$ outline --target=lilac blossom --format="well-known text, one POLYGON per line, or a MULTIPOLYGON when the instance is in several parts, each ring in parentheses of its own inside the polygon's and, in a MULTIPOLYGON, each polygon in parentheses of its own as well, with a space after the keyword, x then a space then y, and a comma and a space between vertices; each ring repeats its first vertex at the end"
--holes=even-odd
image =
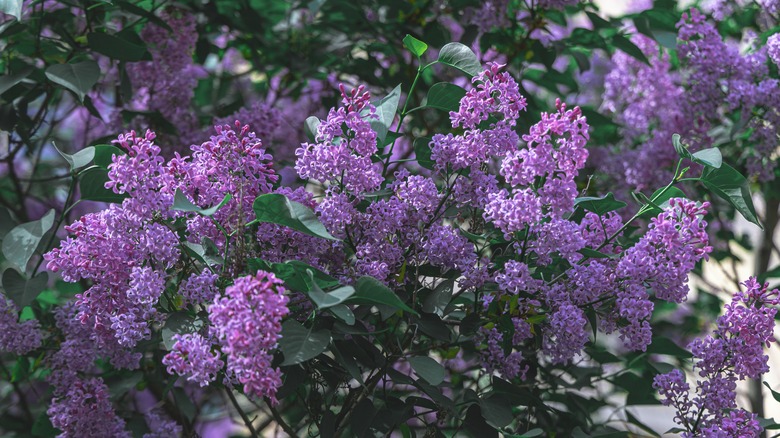
POLYGON ((242 385, 247 396, 268 397, 274 404, 276 391, 281 384, 281 370, 271 367, 271 350, 275 349, 280 338, 282 318, 289 313, 287 306, 288 299, 284 292, 281 281, 272 274, 260 271, 256 275, 237 278, 232 286, 227 288, 223 297, 218 297, 208 309, 211 326, 211 333, 220 345, 222 352, 227 355, 227 369, 242 385))
POLYGON ((774 318, 777 311, 775 307, 780 302, 777 289, 768 291, 768 284, 760 284, 753 277, 743 283, 746 289, 735 294, 730 304, 726 305, 725 312, 717 321, 717 327, 711 335, 694 340, 688 347, 695 357, 694 370, 698 376, 695 385, 695 390, 691 393, 691 385, 685 382, 682 373, 678 370, 656 376, 653 384, 662 397, 661 402, 676 409, 675 421, 686 429, 685 437, 713 436, 718 437, 736 436, 757 437, 762 430, 757 416, 738 408, 736 401, 736 382, 749 378, 758 378, 768 371, 768 358, 763 349, 774 341, 774 318))

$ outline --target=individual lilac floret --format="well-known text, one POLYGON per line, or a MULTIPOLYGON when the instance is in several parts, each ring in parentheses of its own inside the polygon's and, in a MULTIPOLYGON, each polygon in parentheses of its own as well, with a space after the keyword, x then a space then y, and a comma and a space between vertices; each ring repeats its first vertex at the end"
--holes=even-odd
POLYGON ((736 393, 737 382, 748 378, 759 379, 762 374, 769 371, 768 358, 763 349, 774 341, 774 319, 777 311, 775 307, 780 301, 777 289, 768 291, 768 284, 759 284, 754 277, 743 282, 746 292, 737 292, 721 317, 713 334, 694 340, 687 348, 695 355, 694 370, 698 376, 694 393, 690 392, 690 385, 684 382, 681 371, 677 370, 655 377, 653 386, 659 391, 663 405, 672 406, 677 410, 675 421, 686 429, 685 437, 759 437, 762 429, 755 415, 737 408, 736 393))
POLYGON ((133 435, 125 430, 125 421, 117 416, 111 403, 107 387, 100 378, 91 378, 86 380, 76 380, 64 396, 54 399, 47 412, 53 426, 63 432, 58 436, 63 438, 94 437, 109 437, 129 438, 133 435))
POLYGON ((256 275, 237 278, 232 286, 226 289, 226 296, 217 298, 209 308, 209 318, 212 324, 211 333, 219 343, 227 357, 228 371, 233 374, 244 387, 244 391, 247 395, 259 397, 268 397, 274 404, 276 391, 281 384, 281 370, 271 367, 272 350, 276 348, 281 335, 281 319, 289 313, 287 306, 288 299, 284 292, 283 283, 270 273, 259 271, 256 275))
POLYGON ((192 381, 203 387, 215 380, 217 374, 224 365, 217 352, 213 351, 213 344, 197 333, 182 334, 175 334, 172 339, 175 342, 171 351, 164 356, 162 363, 167 366, 168 374, 176 374, 180 376, 186 376, 188 381, 192 381))

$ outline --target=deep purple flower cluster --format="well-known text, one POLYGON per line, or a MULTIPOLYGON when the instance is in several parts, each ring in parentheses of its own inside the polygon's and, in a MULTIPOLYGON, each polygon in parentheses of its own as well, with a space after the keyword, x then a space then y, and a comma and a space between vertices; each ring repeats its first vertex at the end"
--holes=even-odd
POLYGON ((39 347, 42 340, 42 335, 40 329, 40 323, 34 319, 20 322, 18 311, 15 305, 11 302, 2 294, 0 294, 0 351, 23 355, 39 347))
MULTIPOLYGON (((271 350, 275 349, 280 338, 281 320, 289 312, 286 306, 288 299, 284 292, 283 283, 272 274, 261 271, 255 275, 237 278, 232 286, 227 288, 224 297, 217 298, 208 310, 211 324, 211 334, 219 343, 223 352, 227 355, 227 363, 228 377, 232 376, 243 385, 244 391, 247 395, 268 398, 276 404, 276 391, 281 385, 281 370, 271 367, 271 350)), ((196 365, 200 370, 205 368, 201 365, 196 365)), ((206 356, 207 361, 211 361, 210 357, 206 356)))
POLYGON ((125 421, 118 417, 114 411, 109 397, 108 388, 99 377, 86 380, 76 380, 63 396, 55 399, 48 410, 52 425, 62 431, 61 437, 99 437, 106 436, 131 438, 131 434, 125 430, 125 421))
POLYGON ((167 120, 175 124, 179 132, 179 145, 185 147, 198 141, 201 133, 196 115, 192 109, 191 104, 198 79, 204 74, 203 69, 193 63, 193 54, 198 36, 195 17, 182 10, 170 9, 162 18, 172 30, 151 23, 144 27, 141 35, 152 56, 152 60, 132 63, 127 66, 128 75, 132 82, 134 91, 134 98, 130 105, 132 110, 141 111, 157 111, 167 120))
POLYGON ((662 396, 662 403, 677 410, 675 421, 686 429, 685 437, 723 437, 730 436, 758 437, 762 430, 755 415, 738 408, 736 402, 736 382, 748 378, 758 378, 768 370, 768 358, 763 349, 774 341, 774 318, 777 311, 775 307, 780 301, 777 290, 768 291, 768 284, 761 285, 753 277, 744 282, 747 291, 736 293, 717 322, 717 327, 712 335, 694 340, 688 347, 696 359, 693 367, 698 376, 693 394, 679 369, 655 377, 654 386, 662 396))
POLYGON ((187 376, 187 380, 197 383, 202 387, 207 385, 215 380, 217 374, 225 364, 220 358, 218 352, 214 352, 212 343, 199 334, 194 333, 188 334, 175 334, 173 338, 174 344, 171 350, 163 359, 162 363, 167 366, 168 374, 176 374, 180 376, 187 376))

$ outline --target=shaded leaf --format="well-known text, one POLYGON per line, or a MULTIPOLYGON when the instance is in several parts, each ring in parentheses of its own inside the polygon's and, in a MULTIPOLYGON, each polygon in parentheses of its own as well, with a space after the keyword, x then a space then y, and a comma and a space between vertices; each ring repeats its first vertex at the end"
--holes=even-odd
POLYGON ((427 356, 415 356, 408 359, 410 364, 418 376, 424 379, 432 385, 436 386, 443 382, 445 375, 445 370, 443 366, 435 360, 427 356))
POLYGON ((601 216, 611 211, 617 210, 626 206, 625 202, 615 199, 614 195, 611 192, 602 197, 584 197, 576 198, 574 202, 575 207, 579 206, 586 210, 597 214, 601 216))
POLYGON ((85 96, 97 82, 100 76, 100 68, 96 62, 90 60, 72 64, 58 64, 52 65, 46 69, 45 74, 48 79, 57 84, 62 86, 76 94, 80 102, 83 102, 85 96))
POLYGON ((194 318, 186 312, 176 312, 170 314, 166 320, 162 330, 162 341, 168 351, 172 350, 174 344, 173 337, 176 333, 181 335, 199 332, 203 326, 203 321, 199 319, 194 318))
POLYGON ((29 222, 18 225, 12 229, 4 236, 2 244, 2 251, 6 259, 13 265, 17 267, 20 271, 24 272, 30 259, 39 245, 44 235, 52 228, 54 222, 55 212, 52 208, 39 220, 29 222))
MULTIPOLYGON (((20 82, 26 78, 34 69, 28 67, 21 70, 16 73, 0 76, 0 95, 20 82)), ((0 6, 3 1, 8 1, 6 0, 0 0, 0 6)))
POLYGON ((2 281, 3 287, 8 298, 12 300, 20 310, 21 309, 31 304, 46 287, 48 282, 48 274, 45 272, 41 272, 34 277, 28 280, 13 268, 8 268, 3 272, 2 281))
POLYGON ((87 35, 89 47, 96 52, 114 59, 127 62, 135 62, 145 60, 151 60, 151 56, 145 47, 121 37, 101 32, 92 32, 87 35))
POLYGON ((444 82, 440 82, 433 85, 428 92, 425 106, 427 107, 436 108, 445 111, 457 111, 459 108, 460 101, 466 94, 466 90, 454 84, 444 82))
POLYGON ((229 201, 232 197, 231 193, 226 194, 220 203, 209 208, 201 208, 190 201, 180 189, 176 189, 174 199, 173 210, 176 210, 188 212, 196 212, 204 216, 211 216, 229 201))
POLYGON ((331 338, 331 333, 327 330, 320 330, 316 331, 312 328, 307 328, 294 320, 286 320, 282 327, 282 337, 279 344, 280 349, 284 355, 284 360, 282 366, 297 364, 308 360, 317 356, 325 350, 330 342, 331 338))
POLYGON ((355 285, 355 294, 346 301, 349 303, 355 304, 382 305, 387 305, 417 315, 417 313, 405 304, 394 292, 381 282, 372 277, 364 276, 358 279, 355 285))
POLYGON ((745 219, 763 228, 757 218, 748 182, 745 177, 736 170, 727 164, 723 163, 719 168, 710 167, 706 167, 702 174, 701 180, 708 189, 731 204, 745 219))
POLYGON ((129 196, 126 194, 118 194, 113 191, 105 187, 105 183, 109 181, 108 172, 100 168, 93 167, 81 172, 79 179, 79 189, 82 200, 86 200, 111 203, 120 203, 129 196))
POLYGON ((291 200, 281 194, 270 193, 258 196, 253 203, 253 209, 256 215, 258 222, 265 223, 273 223, 287 227, 306 234, 331 240, 341 240, 334 237, 330 234, 312 211, 312 210, 302 204, 291 200))

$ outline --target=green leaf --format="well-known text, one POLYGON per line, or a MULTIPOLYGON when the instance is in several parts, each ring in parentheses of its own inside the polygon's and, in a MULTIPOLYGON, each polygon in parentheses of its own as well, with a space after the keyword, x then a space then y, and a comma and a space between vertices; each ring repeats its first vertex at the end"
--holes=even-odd
POLYGON ((304 205, 289 199, 285 195, 272 193, 258 196, 253 203, 253 209, 256 215, 258 222, 265 223, 273 223, 287 227, 303 233, 309 235, 337 241, 340 240, 330 234, 312 211, 304 205))
POLYGON ((666 48, 670 50, 677 50, 677 35, 675 32, 667 31, 652 31, 652 36, 661 46, 666 48))
POLYGON ((281 333, 282 337, 279 344, 280 349, 284 355, 284 360, 281 366, 293 365, 306 361, 317 356, 325 350, 330 342, 331 338, 330 332, 324 329, 316 331, 312 328, 306 328, 295 320, 290 319, 284 322, 281 333))
POLYGON ((90 60, 72 64, 56 64, 51 66, 46 69, 45 74, 48 79, 57 84, 62 86, 76 94, 80 102, 83 102, 86 94, 97 82, 100 76, 100 68, 96 62, 90 60))
POLYGON ((769 278, 776 278, 780 277, 780 266, 777 266, 759 275, 757 279, 760 283, 764 283, 769 278))
POLYGON ((191 421, 194 419, 197 412, 197 409, 193 402, 191 397, 185 392, 183 388, 179 387, 174 387, 171 391, 173 395, 175 404, 177 411, 181 412, 187 419, 191 421))
POLYGON ((483 418, 487 421, 487 423, 496 428, 501 428, 507 426, 513 421, 512 406, 502 394, 496 394, 494 393, 487 397, 478 399, 483 418))
POLYGON ((260 270, 272 271, 278 278, 285 282, 286 287, 294 291, 303 292, 311 290, 311 284, 308 272, 313 272, 314 282, 321 288, 330 288, 338 286, 340 284, 338 280, 318 269, 298 260, 289 260, 283 263, 268 263, 259 259, 249 259, 249 268, 255 271, 260 270))
POLYGON ((757 225, 763 229, 757 218, 748 182, 745 177, 736 170, 727 164, 723 163, 719 168, 707 167, 703 171, 701 179, 702 183, 711 191, 728 202, 747 220, 757 225))
POLYGON ((428 48, 427 44, 408 34, 403 38, 403 43, 406 48, 413 54, 418 58, 419 58, 426 52, 428 48))
POLYGON ((436 108, 445 111, 457 111, 459 108, 460 101, 466 94, 466 90, 454 84, 444 82, 440 82, 433 85, 428 92, 425 107, 436 108))
POLYGON ((343 304, 340 304, 329 308, 329 311, 347 324, 351 326, 355 324, 355 318, 354 314, 351 309, 347 306, 343 304))
POLYGON ((176 312, 168 315, 162 330, 162 339, 166 349, 170 351, 175 343, 172 339, 174 335, 179 334, 181 335, 199 332, 203 326, 203 322, 201 319, 197 319, 185 312, 176 312))
POLYGON ((89 164, 94 159, 95 153, 95 146, 89 146, 73 154, 67 154, 59 149, 53 141, 53 144, 56 150, 69 164, 71 172, 73 172, 89 164))
POLYGON ((764 381, 763 384, 769 389, 771 393, 773 398, 777 401, 780 402, 780 393, 777 392, 772 389, 768 382, 764 381))
POLYGON ((413 145, 417 162, 421 167, 428 169, 434 169, 435 162, 431 159, 432 154, 430 146, 431 138, 429 137, 419 137, 414 140, 413 145))
POLYGON ((151 60, 151 56, 145 47, 118 36, 100 32, 92 32, 87 35, 89 47, 96 52, 114 59, 127 62, 135 62, 145 60, 151 60))
POLYGON ((43 438, 53 438, 59 435, 60 431, 53 426, 46 411, 42 411, 36 418, 32 426, 31 432, 34 437, 43 438))
POLYGON ((81 172, 79 179, 79 188, 81 196, 81 200, 86 200, 111 203, 120 203, 129 196, 126 194, 118 194, 111 190, 105 188, 105 183, 109 181, 108 172, 104 169, 93 167, 81 172))
POLYGON ((304 132, 308 138, 309 142, 315 142, 318 128, 321 122, 316 116, 310 116, 305 120, 304 127, 304 132))
POLYGON ((544 432, 543 430, 538 428, 535 428, 528 431, 521 435, 513 435, 510 437, 515 438, 533 438, 541 436, 543 436, 544 432))
POLYGON ((14 17, 18 20, 21 20, 22 12, 22 8, 23 0, 0 0, 0 12, 1 12, 14 17))
POLYGON ((602 197, 584 197, 576 198, 574 202, 575 207, 579 206, 588 211, 595 213, 600 216, 602 216, 608 212, 620 209, 626 206, 626 203, 615 199, 614 195, 611 192, 602 197))
POLYGON ((6 259, 13 265, 17 267, 20 271, 24 272, 30 259, 39 245, 44 235, 52 228, 54 222, 55 212, 52 208, 39 220, 33 221, 18 225, 8 232, 3 239, 2 246, 2 251, 6 259))
POLYGON ((471 76, 475 76, 482 72, 482 67, 477 57, 471 49, 463 44, 455 42, 451 42, 442 47, 439 53, 438 62, 458 69, 471 76))
POLYGON ((8 298, 12 300, 16 305, 20 309, 32 304, 39 294, 46 288, 48 280, 48 274, 45 272, 41 272, 31 279, 27 280, 13 268, 8 268, 3 272, 2 279, 2 284, 8 298))
POLYGON ((673 146, 675 150, 680 158, 690 158, 691 156, 690 152, 687 149, 681 142, 681 136, 676 133, 672 135, 672 140, 673 146))
POLYGON ((401 86, 399 84, 385 97, 374 103, 376 110, 377 119, 370 119, 370 124, 372 128, 377 134, 377 140, 378 144, 383 145, 388 133, 388 131, 395 118, 401 94, 401 86))
POLYGON ((640 48, 623 35, 617 34, 612 38, 612 42, 615 47, 620 50, 640 61, 648 65, 650 65, 649 61, 640 48))
POLYGON ((646 353, 663 354, 685 359, 693 357, 692 353, 676 344, 668 338, 659 336, 653 338, 651 343, 647 348, 646 353))
POLYGON ((355 294, 346 301, 351 304, 385 305, 404 310, 415 315, 419 315, 417 313, 400 300, 400 298, 390 289, 382 283, 374 278, 368 276, 364 276, 359 278, 355 284, 355 294))
POLYGON ((419 376, 432 385, 436 386, 443 382, 445 375, 445 369, 439 362, 427 356, 415 356, 408 359, 409 362, 416 373, 419 376))
POLYGON ((196 212, 204 216, 211 216, 229 201, 232 197, 231 193, 226 194, 221 202, 212 207, 203 209, 191 202, 183 192, 177 188, 174 198, 173 210, 189 212, 196 212))
MULTIPOLYGON (((33 70, 32 68, 26 67, 16 73, 0 76, 0 95, 20 82, 26 78, 33 70)), ((1 5, 3 1, 7 0, 0 0, 1 5)))
POLYGON ((722 164, 722 154, 718 148, 709 148, 698 151, 692 154, 691 160, 699 164, 710 167, 716 168, 720 168, 722 164))
POLYGON ((355 290, 352 286, 342 286, 330 292, 326 293, 317 285, 312 271, 307 271, 310 278, 310 290, 306 293, 312 301, 317 307, 317 309, 324 309, 336 306, 342 303, 356 293, 355 290))
POLYGON ((115 146, 111 145, 96 145, 94 154, 94 164, 102 168, 107 170, 109 166, 113 161, 113 156, 118 155, 126 155, 126 152, 119 148, 115 146))

